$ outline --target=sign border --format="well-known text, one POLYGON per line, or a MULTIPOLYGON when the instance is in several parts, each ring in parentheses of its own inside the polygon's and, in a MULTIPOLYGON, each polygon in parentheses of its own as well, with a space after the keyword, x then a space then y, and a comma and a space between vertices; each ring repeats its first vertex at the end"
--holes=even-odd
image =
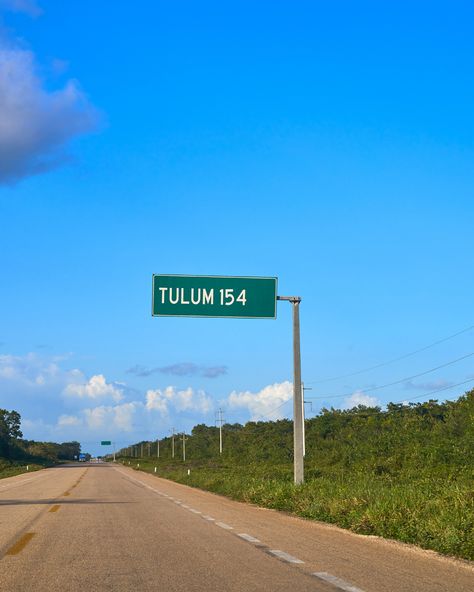
POLYGON ((204 275, 182 274, 176 274, 152 273, 152 317, 160 317, 167 318, 171 317, 178 318, 208 318, 231 319, 249 319, 272 320, 277 320, 278 281, 278 277, 274 276, 242 276, 220 275, 204 275), (181 277, 204 278, 209 278, 224 279, 228 278, 237 279, 261 279, 274 280, 275 284, 275 295, 274 316, 272 317, 267 316, 263 317, 253 316, 230 316, 208 315, 203 315, 191 314, 187 315, 165 314, 154 314, 154 277, 181 277))

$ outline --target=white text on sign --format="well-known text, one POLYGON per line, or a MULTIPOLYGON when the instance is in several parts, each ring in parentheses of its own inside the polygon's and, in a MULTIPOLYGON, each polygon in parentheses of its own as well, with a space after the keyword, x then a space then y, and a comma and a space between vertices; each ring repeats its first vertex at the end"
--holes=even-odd
POLYGON ((246 289, 242 290, 238 293, 232 288, 214 290, 214 288, 207 289, 203 288, 183 288, 159 287, 161 304, 168 303, 174 305, 178 304, 183 305, 210 305, 219 304, 223 306, 232 306, 235 302, 245 306, 247 301, 246 294, 246 289))

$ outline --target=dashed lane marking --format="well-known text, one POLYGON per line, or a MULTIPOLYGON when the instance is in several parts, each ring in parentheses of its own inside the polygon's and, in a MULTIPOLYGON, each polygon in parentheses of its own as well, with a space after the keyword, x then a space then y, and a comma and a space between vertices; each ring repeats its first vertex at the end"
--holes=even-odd
POLYGON ((6 551, 5 555, 13 556, 17 555, 22 551, 35 535, 37 533, 30 532, 24 534, 19 540, 6 551))
POLYGON ((260 543, 262 542, 258 539, 248 534, 244 533, 240 533, 240 534, 236 535, 248 542, 253 543, 260 543))
POLYGON ((325 581, 331 584, 337 588, 346 592, 364 592, 359 588, 351 585, 351 584, 344 580, 326 572, 316 572, 311 575, 321 580, 325 581))
POLYGON ((302 564, 305 562, 283 551, 279 550, 270 550, 269 548, 269 553, 289 563, 298 564, 302 564))
MULTIPOLYGON (((197 510, 188 506, 183 502, 166 493, 157 490, 150 486, 145 484, 137 479, 132 478, 127 475, 127 478, 168 499, 195 514, 200 514, 203 519, 210 522, 214 522, 216 525, 225 530, 234 530, 232 526, 222 522, 216 522, 216 519, 197 510)), ((311 574, 314 577, 331 584, 343 592, 365 592, 359 588, 354 586, 344 580, 326 572, 316 572, 311 574)), ((268 553, 286 562, 294 564, 305 564, 303 561, 283 551, 274 549, 264 548, 268 553)), ((19 553, 34 535, 34 533, 28 533, 6 552, 11 555, 19 553)), ((262 545, 260 540, 246 533, 238 533, 237 536, 246 541, 253 544, 262 545)), ((60 505, 51 507, 50 512, 57 511, 60 505)), ((67 491, 64 495, 70 495, 67 491)))
POLYGON ((228 525, 228 524, 221 522, 216 522, 216 525, 223 529, 228 530, 233 530, 233 527, 228 525))

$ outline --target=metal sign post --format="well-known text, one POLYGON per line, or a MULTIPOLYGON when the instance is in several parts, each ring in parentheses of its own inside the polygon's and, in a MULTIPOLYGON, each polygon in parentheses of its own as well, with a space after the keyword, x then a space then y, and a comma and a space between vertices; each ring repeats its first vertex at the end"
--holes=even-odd
POLYGON ((291 302, 293 306, 293 361, 294 369, 293 392, 293 414, 294 436, 294 484, 300 484, 304 482, 304 445, 303 422, 303 393, 301 379, 300 331, 299 310, 299 306, 302 299, 296 296, 278 296, 277 300, 287 301, 291 302))
MULTIPOLYGON (((195 276, 154 274, 152 280, 152 315, 159 317, 205 317, 271 319, 276 319, 277 300, 288 301, 293 305, 293 363, 294 369, 293 392, 294 458, 294 483, 299 484, 304 483, 304 406, 301 376, 300 335, 299 306, 302 299, 298 296, 277 296, 277 285, 278 281, 276 277, 212 276, 195 276)), ((175 455, 174 439, 175 432, 174 427, 171 432, 172 448, 172 459, 175 455)), ((222 414, 219 419, 220 423, 220 451, 222 454, 222 414)), ((183 457, 185 457, 185 438, 183 434, 183 457)))

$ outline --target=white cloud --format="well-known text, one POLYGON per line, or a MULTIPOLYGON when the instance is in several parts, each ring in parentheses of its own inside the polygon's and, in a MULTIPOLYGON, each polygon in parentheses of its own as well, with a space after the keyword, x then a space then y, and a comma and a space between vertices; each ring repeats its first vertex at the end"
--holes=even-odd
POLYGON ((208 413, 212 407, 212 401, 203 390, 197 390, 196 392, 190 387, 185 390, 177 391, 174 396, 173 401, 176 408, 179 411, 195 410, 204 413, 208 413))
POLYGON ((137 407, 142 407, 142 405, 136 402, 129 402, 113 407, 114 418, 113 421, 114 425, 119 429, 125 431, 132 431, 132 426, 133 420, 137 407))
POLYGON ((284 403, 290 400, 293 395, 293 386, 291 382, 285 381, 286 382, 272 384, 265 387, 257 393, 253 393, 249 391, 239 392, 233 391, 228 398, 228 403, 230 407, 237 408, 245 408, 250 412, 252 420, 263 419, 268 419, 273 420, 280 419, 285 416, 284 403))
MULTIPOLYGON (((63 147, 73 138, 90 131, 96 127, 98 119, 97 113, 74 80, 69 80, 62 89, 51 92, 47 90, 38 74, 34 55, 31 51, 17 47, 0 39, 0 183, 11 183, 25 177, 41 173, 57 167, 70 160, 63 147)), ((34 3, 16 2, 15 4, 34 7, 34 3)))
POLYGON ((68 384, 64 390, 64 393, 69 396, 83 398, 98 399, 106 397, 110 397, 117 402, 123 399, 123 390, 112 384, 106 382, 105 377, 101 374, 92 376, 86 383, 76 383, 68 384))
POLYGON ((166 415, 168 412, 168 403, 172 396, 174 391, 174 387, 168 387, 162 391, 161 389, 149 390, 146 393, 146 402, 145 406, 148 411, 159 411, 162 415, 166 415))
POLYGON ((204 391, 200 389, 196 391, 190 387, 184 390, 178 390, 173 386, 169 386, 163 389, 148 390, 146 394, 146 409, 149 411, 158 411, 163 415, 167 414, 170 406, 179 411, 198 411, 204 413, 208 413, 212 408, 212 400, 204 391))
POLYGON ((69 371, 62 370, 59 363, 66 358, 62 356, 46 357, 33 353, 29 353, 23 356, 16 356, 8 354, 0 354, 0 382, 8 382, 10 387, 15 386, 25 389, 50 388, 71 381, 76 381, 83 374, 78 370, 74 369, 69 371))
POLYGON ((113 406, 105 406, 103 405, 83 410, 83 414, 87 425, 91 430, 96 430, 105 426, 108 429, 112 428, 129 433, 133 427, 133 420, 137 409, 144 408, 141 402, 134 401, 113 406))
POLYGON ((100 406, 90 409, 84 409, 83 413, 85 417, 85 420, 89 428, 94 429, 101 427, 104 425, 105 420, 107 413, 111 408, 108 408, 104 406, 100 406))
POLYGON ((82 423, 81 419, 79 417, 71 415, 64 415, 66 414, 59 416, 57 424, 59 428, 60 427, 78 426, 82 425, 82 423))
POLYGON ((357 389, 350 397, 346 398, 344 403, 344 407, 350 409, 356 407, 360 405, 368 407, 372 407, 379 406, 380 404, 377 398, 372 396, 369 396, 362 391, 357 389))

